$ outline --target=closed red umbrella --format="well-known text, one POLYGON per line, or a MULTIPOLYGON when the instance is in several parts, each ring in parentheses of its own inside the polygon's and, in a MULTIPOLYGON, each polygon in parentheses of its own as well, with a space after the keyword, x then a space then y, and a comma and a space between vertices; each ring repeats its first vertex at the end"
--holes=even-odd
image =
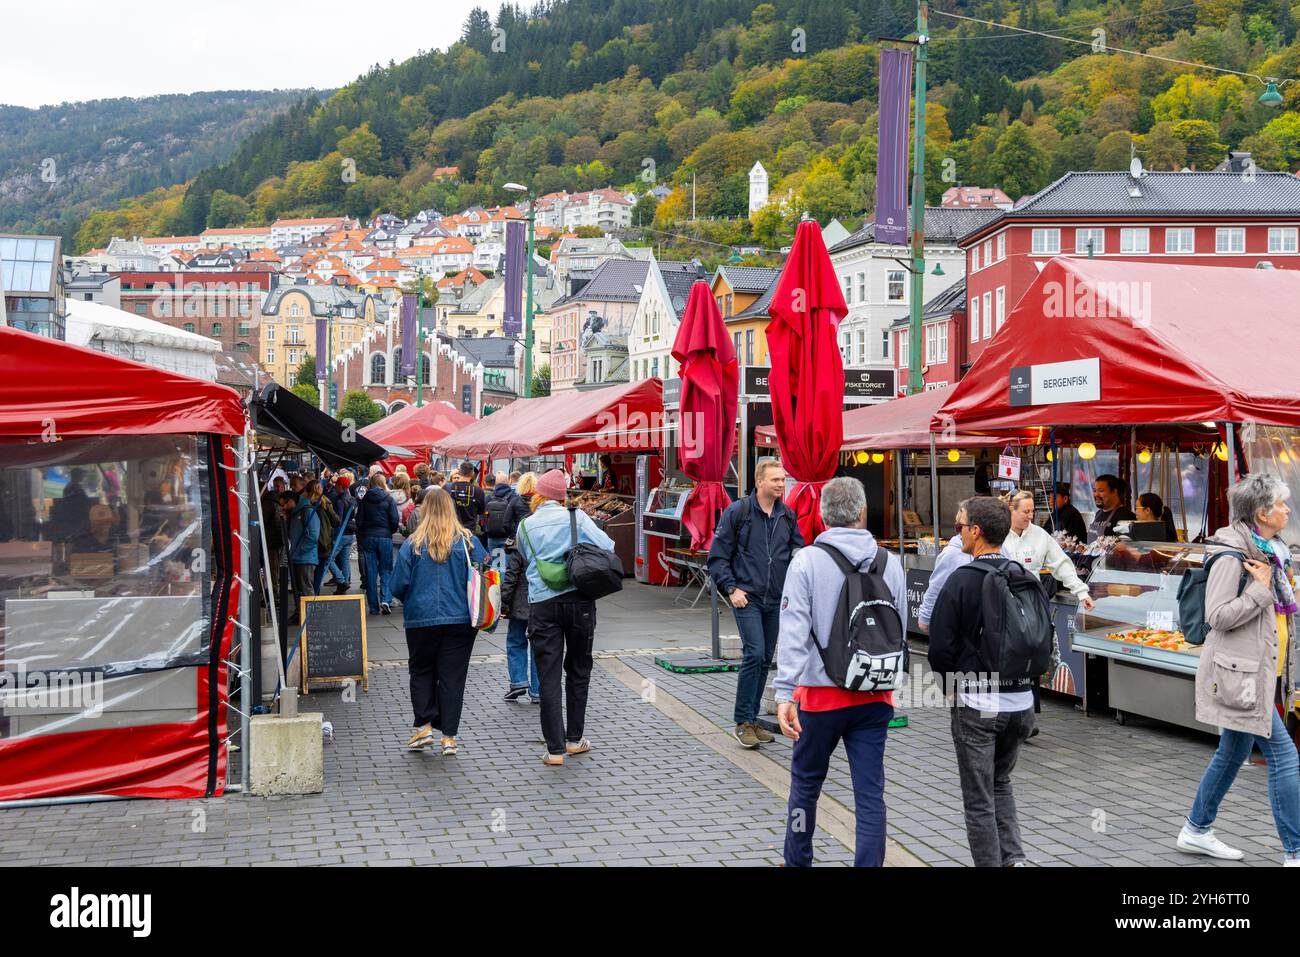
POLYGON ((724 322, 706 281, 694 282, 671 353, 682 369, 679 420, 679 457, 681 470, 697 482, 683 509, 683 520, 692 537, 692 549, 707 550, 711 544, 718 516, 731 502, 722 484, 734 451, 739 377, 737 358, 724 322))
POLYGON ((804 540, 810 543, 823 528, 819 512, 821 486, 834 476, 843 433, 844 375, 836 328, 848 310, 817 222, 803 221, 797 228, 793 245, 770 304, 767 336, 771 368, 769 379, 775 429, 786 470, 797 480, 786 502, 796 513, 804 540))

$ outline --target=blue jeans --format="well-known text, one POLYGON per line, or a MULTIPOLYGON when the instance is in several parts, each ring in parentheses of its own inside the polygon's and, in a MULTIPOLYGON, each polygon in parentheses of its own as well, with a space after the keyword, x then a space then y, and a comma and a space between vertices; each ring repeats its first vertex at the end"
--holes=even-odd
POLYGON ((379 614, 381 604, 392 604, 392 573, 394 556, 391 536, 366 536, 361 539, 361 549, 366 568, 366 591, 368 611, 372 614, 379 614))
POLYGON ((527 636, 527 620, 519 619, 509 619, 506 643, 507 662, 510 688, 528 687, 530 695, 535 698, 540 697, 538 676, 535 660, 531 651, 527 636))
POLYGON ((1207 833, 1215 819, 1221 802, 1232 785, 1241 766, 1249 757, 1253 745, 1258 744, 1267 764, 1269 798, 1276 827, 1285 853, 1289 855, 1300 853, 1300 763, 1295 746, 1277 710, 1273 708, 1271 737, 1267 738, 1228 729, 1222 730, 1219 745, 1202 778, 1187 822, 1191 830, 1197 833, 1207 833))
POLYGON ((351 559, 351 549, 356 537, 349 535, 345 535, 340 538, 341 543, 334 562, 330 563, 326 570, 333 575, 335 581, 350 585, 351 559))
POLYGON ((840 741, 844 743, 853 787, 856 825, 855 867, 880 867, 884 864, 886 824, 883 763, 888 724, 893 715, 893 707, 884 701, 817 712, 800 711, 798 716, 802 731, 793 748, 784 855, 786 867, 811 867, 817 805, 832 754, 840 741))
POLYGON ((504 547, 506 539, 502 538, 487 537, 486 542, 486 548, 493 566, 504 576, 507 564, 507 556, 504 547))
POLYGON ((775 653, 779 631, 779 599, 766 605, 752 596, 745 607, 733 609, 742 644, 742 663, 738 676, 734 715, 734 719, 737 724, 754 722, 758 715, 769 668, 775 653))

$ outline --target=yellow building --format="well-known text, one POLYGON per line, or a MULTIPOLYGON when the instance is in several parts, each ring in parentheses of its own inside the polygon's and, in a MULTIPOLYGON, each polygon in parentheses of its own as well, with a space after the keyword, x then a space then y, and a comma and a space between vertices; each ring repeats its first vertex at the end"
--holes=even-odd
POLYGON ((712 293, 729 331, 741 366, 769 366, 766 330, 769 319, 767 309, 781 271, 775 268, 724 266, 717 268, 711 284, 712 293))
POLYGON ((262 307, 259 361, 263 369, 277 382, 288 387, 296 385, 296 372, 302 360, 309 355, 317 357, 317 369, 324 368, 326 344, 318 351, 316 337, 316 319, 326 319, 330 337, 329 349, 332 355, 339 355, 364 338, 366 331, 389 319, 389 307, 377 296, 361 294, 333 285, 287 285, 274 288, 267 296, 262 307))

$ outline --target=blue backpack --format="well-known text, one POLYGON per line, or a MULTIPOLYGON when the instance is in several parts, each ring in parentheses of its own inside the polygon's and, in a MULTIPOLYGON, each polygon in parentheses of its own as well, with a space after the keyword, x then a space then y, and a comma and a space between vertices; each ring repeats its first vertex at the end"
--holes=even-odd
MULTIPOLYGON (((1208 557, 1200 568, 1187 572, 1180 582, 1177 596, 1180 626, 1184 636, 1184 640, 1193 645, 1203 645, 1210 629, 1205 620, 1205 592, 1211 568, 1218 559, 1230 555, 1244 562, 1246 555, 1234 550, 1225 550, 1208 557)), ((1237 592, 1238 597, 1245 588, 1248 574, 1243 566, 1237 592)))

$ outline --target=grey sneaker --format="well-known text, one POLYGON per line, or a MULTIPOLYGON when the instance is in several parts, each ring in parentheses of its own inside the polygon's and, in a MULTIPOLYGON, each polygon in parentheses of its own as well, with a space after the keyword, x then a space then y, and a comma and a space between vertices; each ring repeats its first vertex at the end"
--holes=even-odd
POLYGON ((743 748, 750 749, 754 749, 760 744, 759 739, 755 733, 755 726, 751 723, 741 723, 736 726, 733 735, 743 748))
POLYGON ((1184 852, 1204 855, 1223 860, 1241 860, 1244 856, 1244 852, 1226 845, 1216 837, 1212 829, 1204 834, 1196 834, 1185 824, 1179 834, 1176 845, 1179 850, 1184 852))

